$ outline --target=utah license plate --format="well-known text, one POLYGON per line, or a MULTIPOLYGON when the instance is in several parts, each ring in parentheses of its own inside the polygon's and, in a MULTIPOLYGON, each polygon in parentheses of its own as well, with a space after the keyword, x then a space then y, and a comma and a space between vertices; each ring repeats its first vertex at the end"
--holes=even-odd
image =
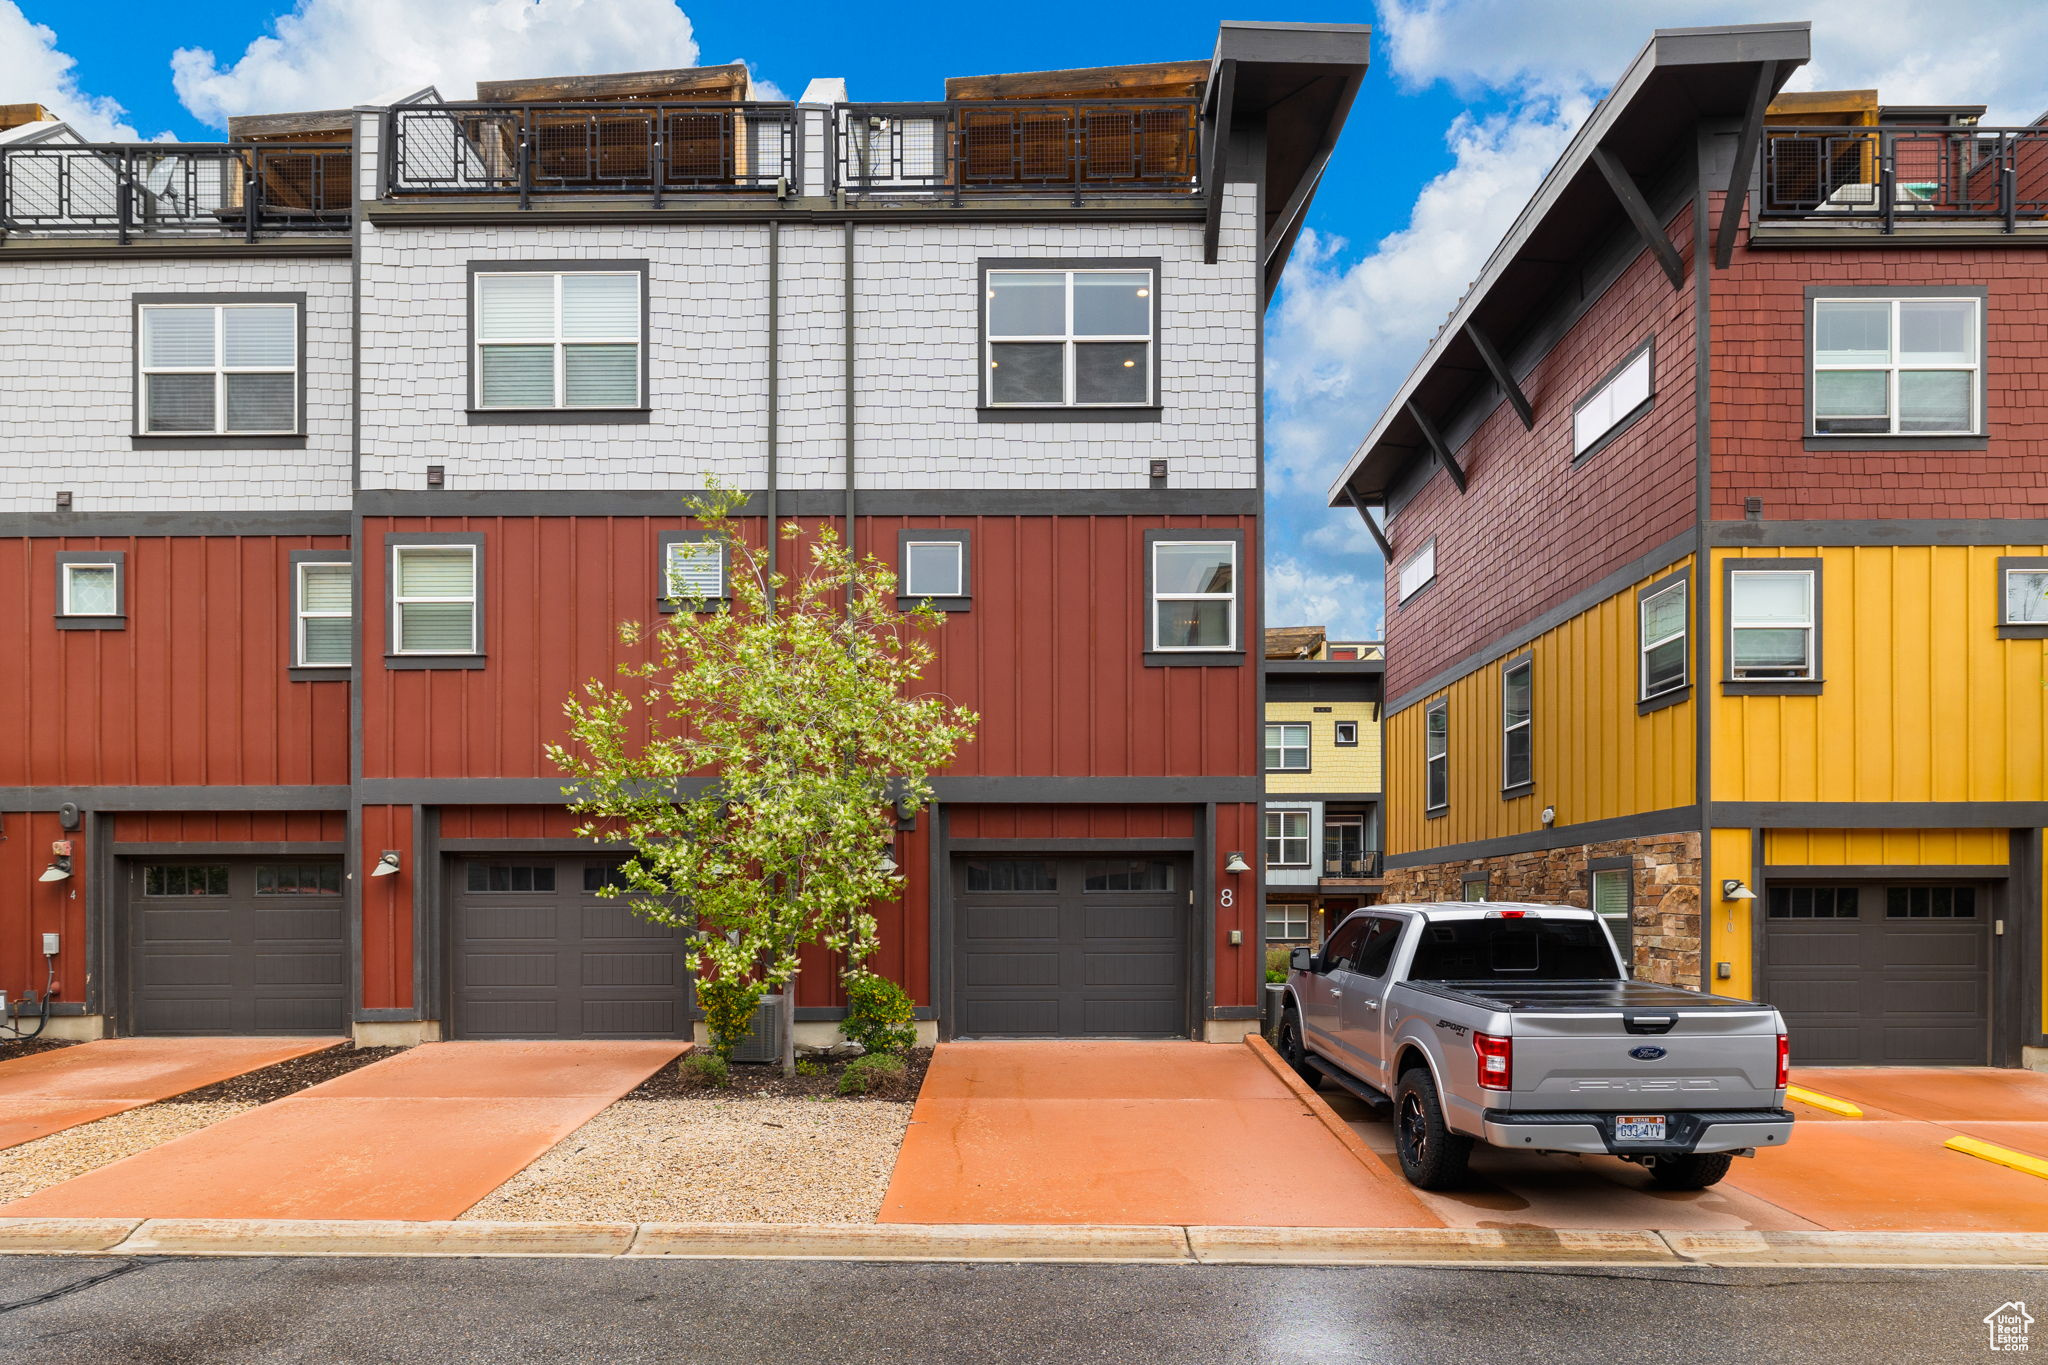
POLYGON ((1617 1115, 1615 1122, 1614 1140, 1618 1142, 1659 1142, 1666 1140, 1666 1115, 1617 1115))

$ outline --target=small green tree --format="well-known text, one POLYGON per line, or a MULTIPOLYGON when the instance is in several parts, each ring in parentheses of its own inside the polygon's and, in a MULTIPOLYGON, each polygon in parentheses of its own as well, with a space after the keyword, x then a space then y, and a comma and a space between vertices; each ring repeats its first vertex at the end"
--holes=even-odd
MULTIPOLYGON (((574 781, 564 788, 583 837, 628 840, 637 852, 623 867, 623 885, 599 893, 625 896, 640 916, 691 929, 689 947, 719 1055, 728 1058, 765 990, 780 987, 791 1018, 801 949, 818 942, 837 952, 848 975, 858 976, 877 939, 873 904, 893 895, 902 883, 890 855, 899 803, 912 814, 930 801, 930 776, 970 740, 978 717, 944 697, 913 690, 935 650, 928 636, 945 618, 929 608, 899 611, 894 573, 872 556, 855 558, 828 525, 805 540, 794 522, 773 530, 803 564, 796 574, 769 572, 765 554, 737 534, 732 518, 744 496, 716 486, 687 504, 726 559, 727 601, 686 600, 657 626, 627 620, 618 629, 624 643, 649 646, 645 661, 620 664, 617 685, 594 679, 565 703, 572 744, 549 744, 548 757, 574 781)), ((793 1049, 785 1044, 784 1069, 793 1074, 793 1049)))

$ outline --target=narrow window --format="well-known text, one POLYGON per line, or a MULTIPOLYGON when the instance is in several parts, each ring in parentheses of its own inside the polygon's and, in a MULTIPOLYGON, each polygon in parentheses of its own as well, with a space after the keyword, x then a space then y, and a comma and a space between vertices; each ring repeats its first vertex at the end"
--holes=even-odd
POLYGON ((1272 722, 1265 725, 1265 766, 1270 771, 1308 771, 1310 767, 1310 726, 1306 723, 1286 723, 1272 722))
POLYGON ((1639 351, 1627 359, 1620 368, 1600 383, 1575 406, 1574 413, 1574 459, 1583 456, 1624 422, 1649 403, 1652 395, 1652 351, 1646 343, 1639 351))
POLYGON ((1976 435, 1982 430, 1979 396, 1981 300, 1974 298, 1856 298, 1814 299, 1812 317, 1812 433, 1816 435, 1976 435))
POLYGON ((956 540, 909 541, 904 544, 901 592, 903 596, 922 598, 954 598, 964 595, 964 545, 956 540))
POLYGON ((247 435, 296 434, 299 426, 299 305, 292 303, 140 304, 140 433, 148 435, 247 435))
POLYGON ((304 667, 346 668, 353 662, 353 569, 349 562, 300 562, 295 566, 296 638, 296 666, 304 667))
POLYGON ((677 540, 666 542, 664 596, 671 602, 715 602, 727 596, 725 546, 717 540, 677 540))
POLYGON ((1359 742, 1359 723, 1355 721, 1336 721, 1334 725, 1334 746, 1339 747, 1355 747, 1359 742))
POLYGON ((985 351, 987 403, 999 407, 1149 406, 1154 402, 1152 351, 1156 316, 1153 271, 1146 269, 1031 270, 1005 269, 986 272, 985 351))
POLYGON ((1305 902, 1269 902, 1266 907, 1266 941, 1273 943, 1306 943, 1309 937, 1309 905, 1305 902))
POLYGON ((1686 687, 1689 680, 1689 622, 1687 581, 1683 577, 1641 598, 1639 604, 1640 700, 1649 700, 1686 687))
POLYGON ((1158 651, 1226 651, 1236 648, 1236 541, 1158 541, 1152 543, 1153 648, 1158 651))
POLYGON ((1730 575, 1730 677, 1735 680, 1778 680, 1809 681, 1817 679, 1814 622, 1815 573, 1810 570, 1734 571, 1730 575))
POLYGON ((1398 602, 1406 602, 1435 578, 1434 540, 1432 539, 1400 566, 1397 572, 1398 602))
POLYGON ((1590 906, 1605 922, 1616 943, 1624 966, 1632 962, 1632 872, 1625 868, 1595 870, 1591 872, 1590 906))
POLYGON ((2007 569, 2003 577, 2003 625, 2048 626, 2048 568, 2007 569))
POLYGON ((1533 660, 1525 657, 1508 665, 1502 674, 1503 792, 1513 792, 1533 784, 1532 730, 1533 726, 1532 705, 1533 660))
POLYGON ((1425 715, 1426 810, 1439 811, 1448 807, 1449 752, 1448 699, 1441 699, 1429 705, 1425 715))
POLYGON ((1311 864, 1309 844, 1309 812, 1304 810, 1267 811, 1265 818, 1266 862, 1270 868, 1308 868, 1311 864))
POLYGON ((1485 872, 1466 873, 1461 882, 1461 900, 1468 902, 1486 902, 1489 898, 1490 874, 1485 872))
POLYGON ((477 624, 477 549, 472 546, 398 546, 393 551, 396 654, 455 655, 478 653, 477 624))
POLYGON ((638 271, 477 273, 475 277, 476 353, 475 404, 480 409, 616 409, 640 407, 642 276, 638 271))
POLYGON ((120 614, 118 584, 119 569, 116 563, 66 562, 61 565, 61 615, 72 617, 112 617, 120 614))

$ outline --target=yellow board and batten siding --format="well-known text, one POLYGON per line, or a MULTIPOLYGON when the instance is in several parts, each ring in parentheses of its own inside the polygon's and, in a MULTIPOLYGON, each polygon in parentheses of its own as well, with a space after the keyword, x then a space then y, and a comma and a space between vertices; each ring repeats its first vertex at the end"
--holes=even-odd
POLYGON ((1307 723, 1310 727, 1310 769, 1305 772, 1270 772, 1265 776, 1268 795, 1296 793, 1350 793, 1378 795, 1382 782, 1380 704, 1368 702, 1268 702, 1264 711, 1268 722, 1307 723), (1358 727, 1358 744, 1339 747, 1335 742, 1335 726, 1338 721, 1354 721, 1358 727))
POLYGON ((1439 818, 1425 812, 1424 724, 1428 701, 1410 706, 1387 720, 1388 850, 1403 853, 1542 830, 1542 808, 1555 806, 1557 827, 1693 804, 1696 798, 1694 713, 1691 699, 1638 715, 1639 665, 1637 590, 1689 566, 1689 557, 1607 599, 1431 696, 1449 698, 1449 807, 1439 818), (1533 655, 1532 740, 1534 788, 1529 795, 1503 800, 1501 666, 1525 652, 1533 655))
POLYGON ((1954 829, 1769 829, 1763 834, 1766 867, 2006 866, 2010 858, 2010 835, 2004 828, 1954 829))

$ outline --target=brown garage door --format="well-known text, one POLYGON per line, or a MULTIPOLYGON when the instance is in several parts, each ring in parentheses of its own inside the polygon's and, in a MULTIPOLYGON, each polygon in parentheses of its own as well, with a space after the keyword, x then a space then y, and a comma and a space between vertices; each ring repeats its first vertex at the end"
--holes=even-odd
POLYGON ((1189 911, 1188 870, 1184 859, 1101 859, 961 856, 954 865, 956 1034, 963 1037, 1186 1037, 1189 1029, 1187 962, 1189 911))
POLYGON ((1794 1065, 1891 1065, 1984 1064, 1989 1060, 1991 899, 1988 889, 1971 885, 1864 885, 1770 885, 1766 895, 1763 995, 1786 1016, 1794 1065))
POLYGON ((477 859, 461 860, 452 871, 450 973, 451 1037, 468 1039, 663 1038, 684 1036, 688 1030, 688 984, 681 931, 634 916, 623 901, 600 898, 596 893, 613 874, 614 862, 597 859, 477 859))
POLYGON ((346 1034, 349 1030, 346 925, 339 859, 141 861, 130 865, 127 934, 127 1033, 164 1035, 346 1034))

